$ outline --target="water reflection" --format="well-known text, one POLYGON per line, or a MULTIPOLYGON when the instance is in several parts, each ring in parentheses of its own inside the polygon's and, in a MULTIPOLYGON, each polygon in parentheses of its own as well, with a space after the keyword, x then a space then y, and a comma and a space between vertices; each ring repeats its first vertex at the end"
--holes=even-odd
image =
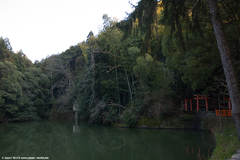
POLYGON ((173 159, 182 160, 199 159, 202 157, 196 157, 199 155, 207 157, 211 154, 215 146, 212 135, 208 132, 204 132, 175 130, 141 130, 135 129, 115 128, 107 126, 97 125, 88 125, 87 123, 79 122, 74 123, 62 121, 54 122, 44 121, 46 122, 29 122, 9 124, 0 126, 0 156, 27 156, 31 157, 42 156, 49 157, 50 160, 72 159, 91 160, 111 160, 136 160, 173 159), (200 147, 201 154, 197 151, 200 147))
POLYGON ((199 160, 205 160, 210 158, 211 156, 211 151, 208 147, 207 151, 203 152, 208 154, 204 155, 201 151, 201 149, 199 146, 198 148, 192 147, 186 147, 187 157, 196 155, 196 151, 197 153, 196 159, 197 158, 199 160))
POLYGON ((78 119, 75 118, 75 125, 73 127, 73 133, 80 133, 80 126, 78 124, 78 119))

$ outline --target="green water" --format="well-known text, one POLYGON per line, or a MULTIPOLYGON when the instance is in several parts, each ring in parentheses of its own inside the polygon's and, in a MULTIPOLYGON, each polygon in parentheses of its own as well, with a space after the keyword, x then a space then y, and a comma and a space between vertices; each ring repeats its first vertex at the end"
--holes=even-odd
POLYGON ((138 129, 115 128, 113 127, 101 125, 90 125, 84 122, 79 122, 77 125, 72 122, 67 122, 63 121, 59 122, 40 121, 38 122, 31 122, 11 123, 3 125, 0 125, 0 159, 8 158, 17 159, 15 158, 25 159, 28 157, 33 159, 42 158, 53 160, 184 160, 199 159, 199 151, 201 156, 206 158, 210 156, 215 146, 212 134, 208 132, 175 130, 160 130, 138 129))

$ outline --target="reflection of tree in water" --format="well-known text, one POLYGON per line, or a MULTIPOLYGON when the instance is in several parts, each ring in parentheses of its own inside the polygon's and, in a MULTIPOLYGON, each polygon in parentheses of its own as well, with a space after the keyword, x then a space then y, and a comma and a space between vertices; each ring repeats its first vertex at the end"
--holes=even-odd
MULTIPOLYGON (((25 123, 21 123, 9 124, 4 127, 0 126, 0 134, 1 138, 0 141, 1 147, 0 152, 0 156, 48 156, 51 160, 72 159, 80 159, 84 160, 93 159, 103 160, 112 159, 116 160, 127 159, 137 160, 146 159, 176 159, 176 155, 184 155, 185 157, 178 156, 178 160, 186 159, 186 147, 201 147, 201 155, 202 154, 207 155, 207 153, 202 152, 208 148, 213 149, 215 145, 209 145, 209 142, 213 142, 213 141, 207 132, 182 131, 164 130, 145 130, 133 129, 117 128, 95 125, 88 125, 85 123, 79 123, 80 133, 73 133, 72 124, 68 124, 65 122, 27 122, 25 123)), ((190 155, 196 159, 197 153, 196 151, 196 155, 190 155)))
MULTIPOLYGON (((5 124, 3 131, 3 132, 0 133, 1 138, 0 143, 2 147, 1 146, 0 154, 3 155, 10 156, 14 154, 14 155, 19 156, 20 154, 24 154, 25 149, 27 148, 31 148, 33 144, 31 142, 32 136, 28 133, 32 133, 36 132, 36 127, 34 127, 38 124, 34 123, 31 126, 31 127, 27 125, 17 125, 13 124, 9 123, 11 124, 5 124)), ((2 125, 1 128, 3 127, 2 125)), ((33 153, 34 155, 34 152, 33 153)))
MULTIPOLYGON (((114 153, 119 156, 115 157, 115 159, 161 159, 165 156, 165 159, 175 159, 177 155, 183 155, 183 157, 179 156, 179 159, 186 159, 186 146, 193 146, 195 147, 202 146, 203 150, 207 151, 210 147, 212 152, 214 145, 210 145, 204 141, 203 141, 202 137, 205 137, 206 141, 211 142, 213 141, 207 132, 184 131, 178 130, 138 130, 130 129, 122 130, 121 132, 111 131, 111 129, 106 128, 103 130, 99 130, 95 129, 90 131, 90 146, 93 146, 98 152, 102 152, 102 154, 114 153)), ((197 157, 197 151, 194 155, 189 156, 189 159, 197 157)))
POLYGON ((131 134, 125 134, 125 132, 116 132, 116 130, 114 129, 109 128, 105 128, 103 129, 94 129, 90 130, 89 135, 90 135, 90 139, 89 143, 90 145, 95 147, 95 149, 100 151, 100 152, 104 150, 112 150, 119 149, 129 144, 135 143, 133 142, 136 141, 136 137, 134 137, 128 136, 131 134))
POLYGON ((0 133, 2 138, 0 141, 1 146, 5 146, 0 150, 0 155, 11 156, 50 156, 57 159, 57 158, 61 159, 67 156, 71 156, 71 152, 72 150, 69 145, 70 141, 70 137, 68 136, 69 130, 64 126, 60 125, 52 124, 48 122, 30 122, 25 123, 8 124, 7 129, 5 128, 4 132, 0 133))
POLYGON ((137 140, 136 136, 134 136, 134 130, 117 128, 107 127, 94 127, 88 131, 89 137, 89 139, 87 143, 89 148, 90 154, 92 159, 96 158, 101 160, 102 159, 113 159, 117 160, 124 159, 128 159, 130 158, 131 150, 133 145, 135 145, 135 141, 137 140), (91 152, 93 150, 96 152, 91 152))

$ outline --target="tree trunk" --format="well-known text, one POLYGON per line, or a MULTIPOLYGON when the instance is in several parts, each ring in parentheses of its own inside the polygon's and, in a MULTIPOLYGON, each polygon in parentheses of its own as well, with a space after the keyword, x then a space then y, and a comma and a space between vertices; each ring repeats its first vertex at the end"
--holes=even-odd
POLYGON ((52 73, 52 69, 51 72, 51 90, 52 100, 53 98, 53 87, 52 80, 53 76, 52 73))
POLYGON ((157 12, 155 15, 155 22, 156 20, 155 24, 156 23, 155 27, 156 35, 156 48, 158 49, 155 50, 154 59, 154 63, 157 61, 159 52, 159 42, 158 29, 158 21, 157 12))
POLYGON ((207 0, 210 12, 211 19, 213 26, 216 38, 218 44, 218 48, 220 52, 221 59, 227 83, 229 95, 232 103, 232 115, 234 119, 238 135, 239 140, 240 142, 240 92, 239 88, 236 74, 234 70, 231 54, 227 40, 220 15, 220 13, 218 7, 217 0, 207 0))
POLYGON ((94 60, 95 56, 94 58, 94 52, 93 51, 94 47, 92 44, 91 58, 91 64, 92 78, 92 89, 91 87, 92 91, 92 103, 94 101, 95 97, 95 88, 94 90, 95 86, 95 58, 94 60))
POLYGON ((128 84, 130 96, 131 102, 131 108, 133 105, 133 101, 131 89, 128 77, 125 67, 124 65, 124 68, 127 82, 128 84))
MULTIPOLYGON (((120 104, 121 106, 120 97, 119 89, 118 76, 117 68, 116 65, 117 67, 116 62, 116 58, 114 58, 115 68, 116 81, 117 89, 118 100, 118 104, 120 104)), ((120 117, 120 112, 121 108, 119 106, 119 115, 120 117)))

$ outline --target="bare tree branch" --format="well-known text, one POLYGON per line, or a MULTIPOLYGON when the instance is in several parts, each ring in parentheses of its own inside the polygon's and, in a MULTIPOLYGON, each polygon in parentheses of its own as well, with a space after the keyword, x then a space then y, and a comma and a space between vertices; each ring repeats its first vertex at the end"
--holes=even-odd
POLYGON ((104 108, 108 106, 114 106, 121 107, 125 109, 126 109, 125 106, 119 105, 121 104, 110 103, 106 104, 102 99, 101 101, 98 99, 93 99, 91 103, 95 105, 91 105, 90 107, 93 106, 95 107, 90 108, 89 111, 91 112, 90 116, 90 120, 88 121, 92 122, 100 117, 100 115, 104 108))
POLYGON ((109 66, 103 67, 97 64, 95 65, 101 68, 109 68, 109 70, 105 72, 108 73, 109 73, 113 70, 117 68, 122 66, 123 65, 114 66, 116 67, 109 66))
POLYGON ((120 60, 122 58, 118 56, 113 54, 114 53, 109 52, 99 51, 95 51, 92 53, 100 53, 107 54, 116 58, 120 60))
POLYGON ((112 71, 112 70, 116 68, 121 67, 121 65, 117 65, 119 66, 111 67, 112 68, 108 71, 105 71, 108 73, 112 71))
POLYGON ((185 20, 188 15, 189 17, 190 12, 192 12, 192 11, 198 2, 200 0, 197 0, 191 9, 188 13, 180 22, 181 23, 185 20))
POLYGON ((119 105, 120 104, 111 103, 106 105, 107 106, 116 106, 121 107, 125 109, 126 109, 125 106, 119 105))

